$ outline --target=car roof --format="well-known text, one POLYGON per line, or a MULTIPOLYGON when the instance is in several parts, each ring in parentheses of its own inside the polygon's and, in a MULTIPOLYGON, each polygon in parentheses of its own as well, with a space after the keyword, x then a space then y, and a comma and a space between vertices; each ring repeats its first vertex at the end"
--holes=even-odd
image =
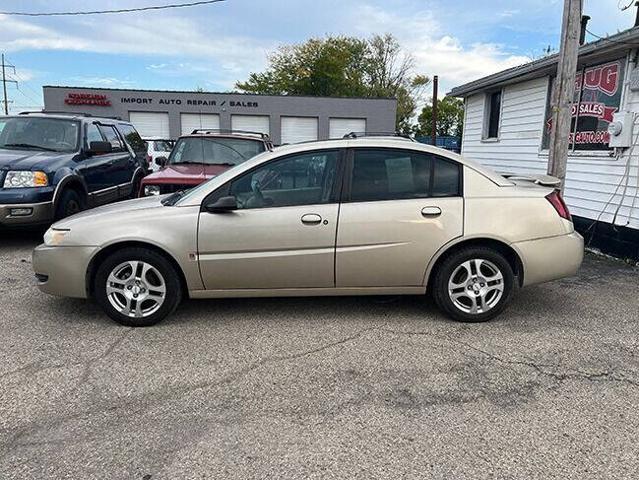
POLYGON ((272 143, 268 134, 261 132, 227 129, 212 128, 210 129, 203 128, 201 129, 195 129, 189 134, 182 135, 180 138, 197 137, 206 137, 229 138, 235 138, 261 141, 269 143, 272 143))
POLYGON ((16 115, 11 115, 8 117, 21 118, 28 117, 43 118, 66 119, 93 121, 99 121, 107 123, 115 123, 131 125, 131 122, 115 117, 106 117, 94 116, 89 114, 69 112, 22 112, 16 115))

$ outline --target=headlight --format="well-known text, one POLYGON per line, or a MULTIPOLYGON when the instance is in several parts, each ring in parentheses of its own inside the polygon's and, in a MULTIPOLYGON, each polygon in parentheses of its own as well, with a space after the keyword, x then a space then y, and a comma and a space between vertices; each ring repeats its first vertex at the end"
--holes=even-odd
POLYGON ((44 187, 49 185, 46 173, 39 171, 9 171, 5 177, 4 188, 14 188, 37 187, 44 187))
POLYGON ((157 185, 145 185, 144 188, 144 194, 145 196, 149 196, 160 195, 160 187, 157 185))
POLYGON ((44 235, 44 241, 45 245, 50 246, 57 246, 61 244, 65 237, 71 231, 68 229, 59 229, 49 228, 44 235))

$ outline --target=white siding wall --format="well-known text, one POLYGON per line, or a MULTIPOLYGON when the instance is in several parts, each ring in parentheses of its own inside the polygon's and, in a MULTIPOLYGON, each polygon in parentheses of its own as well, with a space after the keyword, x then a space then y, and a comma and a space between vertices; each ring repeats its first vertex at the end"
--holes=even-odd
MULTIPOLYGON (((499 141, 482 141, 485 101, 484 92, 467 97, 462 147, 462 154, 502 172, 533 173, 545 173, 548 159, 547 151, 541 151, 541 145, 549 78, 545 77, 505 87, 502 96, 502 109, 499 141)), ((565 193, 566 202, 574 215, 592 219, 597 219, 622 179, 628 159, 629 148, 617 159, 606 155, 581 153, 569 155, 565 193)), ((632 202, 637 194, 639 151, 638 145, 630 160, 632 166, 629 187, 615 224, 639 229, 639 198, 636 199, 636 207, 630 215, 632 202)), ((610 222, 622 198, 625 180, 601 217, 601 221, 610 222)), ((627 91, 621 110, 639 111, 639 94, 627 91)), ((635 137, 639 143, 639 125, 635 125, 635 137)))

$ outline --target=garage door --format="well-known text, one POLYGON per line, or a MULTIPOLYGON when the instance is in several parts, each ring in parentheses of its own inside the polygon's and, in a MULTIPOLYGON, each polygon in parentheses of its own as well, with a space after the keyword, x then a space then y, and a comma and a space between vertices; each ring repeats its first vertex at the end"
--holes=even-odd
POLYGON ((147 112, 133 112, 129 112, 129 120, 135 127, 143 138, 152 138, 169 139, 170 137, 169 124, 169 117, 168 113, 147 112))
POLYGON ((329 138, 342 138, 343 136, 352 132, 361 133, 366 132, 366 119, 348 118, 331 118, 329 121, 329 138))
POLYGON ((192 133, 196 129, 219 129, 220 122, 220 118, 218 114, 181 113, 181 134, 184 135, 192 133))
POLYGON ((316 140, 318 139, 318 119, 314 117, 281 117, 281 144, 294 143, 316 140))
POLYGON ((232 130, 239 130, 269 134, 270 134, 270 116, 244 115, 231 115, 231 122, 232 130))

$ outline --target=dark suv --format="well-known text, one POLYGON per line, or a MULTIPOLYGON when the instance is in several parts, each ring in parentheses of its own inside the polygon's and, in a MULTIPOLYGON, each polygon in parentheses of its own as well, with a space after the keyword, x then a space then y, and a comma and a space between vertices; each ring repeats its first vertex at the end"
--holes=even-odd
POLYGON ((187 135, 180 137, 173 148, 169 157, 158 157, 154 160, 162 169, 143 178, 140 196, 147 196, 164 194, 192 188, 210 179, 266 150, 271 150, 273 145, 268 135, 263 133, 233 130, 213 129, 198 129, 187 135))
POLYGON ((145 165, 146 145, 132 125, 125 121, 74 114, 29 114, 0 117, 0 226, 44 225, 87 208, 135 196, 146 171, 145 165))

